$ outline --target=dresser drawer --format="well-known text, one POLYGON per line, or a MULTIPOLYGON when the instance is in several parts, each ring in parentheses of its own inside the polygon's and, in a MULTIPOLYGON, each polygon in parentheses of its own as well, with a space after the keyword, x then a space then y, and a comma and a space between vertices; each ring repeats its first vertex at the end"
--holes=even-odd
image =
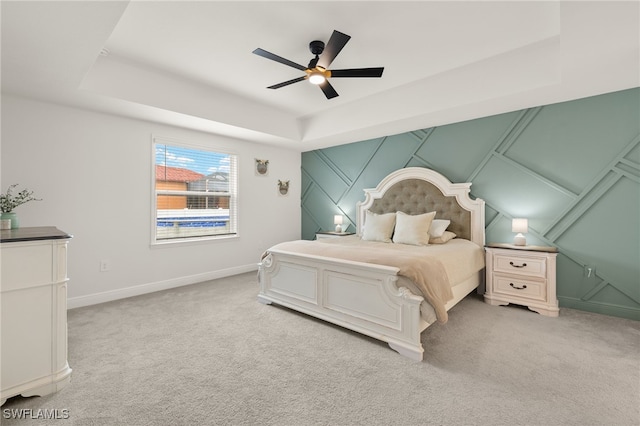
POLYGON ((19 242, 2 244, 0 251, 1 266, 0 269, 0 288, 3 293, 5 292, 37 287, 49 284, 55 279, 53 265, 54 246, 52 244, 46 242, 19 242))
POLYGON ((538 257, 537 256, 497 254, 494 257, 493 271, 497 273, 517 274, 544 278, 546 275, 546 258, 542 256, 538 257))
POLYGON ((512 276, 504 276, 496 274, 493 281, 493 292, 497 294, 502 294, 540 301, 546 301, 546 291, 547 285, 546 281, 536 281, 531 279, 514 277, 512 276))

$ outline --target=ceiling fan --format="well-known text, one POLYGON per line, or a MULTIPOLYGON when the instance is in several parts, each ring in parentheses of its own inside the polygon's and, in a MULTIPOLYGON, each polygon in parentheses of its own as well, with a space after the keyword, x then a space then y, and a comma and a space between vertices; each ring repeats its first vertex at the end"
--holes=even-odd
POLYGON ((332 78, 377 77, 381 77, 384 69, 383 67, 350 69, 331 70, 327 69, 336 57, 344 47, 351 37, 338 31, 334 30, 326 46, 324 42, 317 40, 312 41, 309 45, 310 52, 315 56, 306 67, 259 48, 255 49, 253 53, 263 57, 300 70, 305 72, 305 75, 294 79, 267 87, 270 89, 277 89, 298 82, 308 79, 311 83, 319 86, 325 95, 327 99, 331 99, 339 95, 327 79, 332 78))

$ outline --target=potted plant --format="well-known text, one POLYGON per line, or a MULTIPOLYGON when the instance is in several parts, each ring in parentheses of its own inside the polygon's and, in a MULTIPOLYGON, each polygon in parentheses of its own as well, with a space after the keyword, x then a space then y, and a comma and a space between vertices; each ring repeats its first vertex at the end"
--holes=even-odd
POLYGON ((0 219, 11 219, 11 229, 15 229, 19 227, 19 222, 16 215, 16 213, 12 211, 17 207, 31 201, 40 201, 40 199, 35 198, 32 191, 25 189, 14 194, 14 190, 19 184, 14 184, 9 186, 9 187, 5 193, 0 194, 0 219))

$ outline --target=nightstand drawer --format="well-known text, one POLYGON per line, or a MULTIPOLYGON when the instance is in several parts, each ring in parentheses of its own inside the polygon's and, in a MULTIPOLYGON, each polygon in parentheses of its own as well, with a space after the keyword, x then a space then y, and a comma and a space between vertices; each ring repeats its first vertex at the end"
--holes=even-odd
POLYGON ((546 301, 546 281, 537 281, 504 276, 496 274, 493 281, 493 292, 497 294, 506 294, 539 301, 546 301))
POLYGON ((546 277, 546 261, 545 257, 525 256, 520 256, 497 254, 494 257, 493 271, 497 273, 501 272, 511 274, 515 274, 539 277, 546 277))

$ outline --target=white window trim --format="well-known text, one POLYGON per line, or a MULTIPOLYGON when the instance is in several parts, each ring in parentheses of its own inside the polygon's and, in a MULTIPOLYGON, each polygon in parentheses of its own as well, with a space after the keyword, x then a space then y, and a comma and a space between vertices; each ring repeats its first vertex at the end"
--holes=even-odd
POLYGON ((151 199, 150 228, 150 243, 151 247, 169 247, 177 245, 188 245, 205 243, 220 242, 239 238, 240 233, 239 214, 240 210, 239 189, 239 182, 240 177, 239 164, 239 155, 231 150, 221 145, 214 146, 190 142, 180 139, 162 136, 156 136, 152 135, 150 147, 151 155, 151 165, 150 188, 151 199), (230 182, 230 192, 234 201, 230 205, 230 216, 235 215, 236 221, 234 234, 227 234, 170 239, 156 240, 157 232, 157 207, 155 161, 156 144, 162 144, 210 151, 233 155, 236 179, 230 182))

